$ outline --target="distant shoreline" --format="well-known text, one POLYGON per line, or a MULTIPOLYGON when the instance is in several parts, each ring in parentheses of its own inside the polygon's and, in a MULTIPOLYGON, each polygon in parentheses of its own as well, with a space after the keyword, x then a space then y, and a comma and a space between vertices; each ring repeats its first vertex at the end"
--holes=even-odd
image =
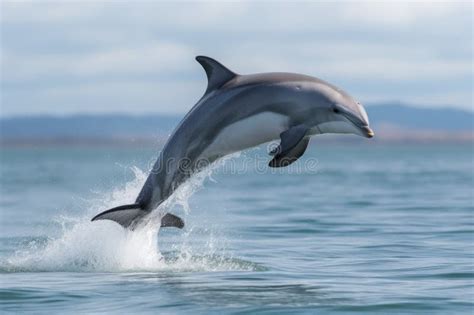
MULTIPOLYGON (((160 114, 138 115, 114 114, 77 114, 66 116, 40 116, 0 117, 0 147, 39 146, 120 146, 161 147, 182 119, 183 115, 164 115, 160 114)), ((376 143, 474 143, 474 113, 464 110, 444 108, 423 108, 396 103, 367 106, 367 110, 371 126, 375 133, 375 138, 368 141, 355 136, 339 135, 326 135, 314 137, 318 143, 343 143, 347 144, 376 143)))

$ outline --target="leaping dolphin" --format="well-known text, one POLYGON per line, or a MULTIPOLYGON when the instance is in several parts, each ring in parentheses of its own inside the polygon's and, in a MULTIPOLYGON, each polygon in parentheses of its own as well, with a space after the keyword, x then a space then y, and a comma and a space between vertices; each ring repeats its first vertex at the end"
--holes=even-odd
MULTIPOLYGON (((182 120, 167 141, 143 187, 134 203, 113 208, 95 216, 91 221, 107 219, 114 221, 126 228, 133 229, 148 215, 169 197, 182 184, 192 175, 218 159, 232 153, 244 150, 274 140, 281 139, 279 146, 270 153, 273 157, 269 163, 269 167, 284 167, 296 161, 305 152, 311 136, 326 133, 350 133, 370 138, 375 135, 370 128, 367 114, 363 107, 348 94, 342 90, 320 79, 306 75, 289 73, 268 73, 244 75, 236 74, 214 59, 199 55, 196 60, 203 66, 208 79, 208 85, 204 95, 182 120)), ((167 212, 161 219, 161 226, 184 227, 184 220, 167 212)))

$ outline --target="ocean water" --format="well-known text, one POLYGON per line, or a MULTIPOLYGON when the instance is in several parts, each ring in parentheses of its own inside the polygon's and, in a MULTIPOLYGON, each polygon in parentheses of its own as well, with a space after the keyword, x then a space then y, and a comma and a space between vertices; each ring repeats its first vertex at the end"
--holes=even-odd
POLYGON ((137 231, 129 232, 112 222, 90 222, 91 217, 108 208, 134 201, 158 152, 150 148, 88 146, 32 148, 1 148, 0 187, 0 313, 112 313, 207 314, 244 313, 412 314, 472 314, 474 310, 473 147, 468 145, 382 145, 369 141, 359 144, 320 144, 315 141, 302 159, 287 169, 270 170, 265 166, 268 161, 264 147, 233 156, 204 172, 182 187, 160 211, 170 211, 181 216, 187 225, 184 230, 166 228, 159 230, 153 222, 137 231))

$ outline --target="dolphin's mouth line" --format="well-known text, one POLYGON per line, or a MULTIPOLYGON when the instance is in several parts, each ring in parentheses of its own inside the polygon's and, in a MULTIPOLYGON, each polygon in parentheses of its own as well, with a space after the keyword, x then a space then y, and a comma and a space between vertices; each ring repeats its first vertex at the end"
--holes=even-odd
POLYGON ((349 120, 353 125, 361 130, 367 138, 371 138, 375 135, 372 129, 367 125, 363 125, 355 121, 354 120, 351 116, 350 114, 344 113, 343 112, 343 116, 349 120))

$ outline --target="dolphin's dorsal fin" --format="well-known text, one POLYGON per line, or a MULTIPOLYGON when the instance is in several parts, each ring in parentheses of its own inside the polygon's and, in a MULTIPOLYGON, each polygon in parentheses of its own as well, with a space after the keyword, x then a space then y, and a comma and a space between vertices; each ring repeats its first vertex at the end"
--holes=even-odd
POLYGON ((228 69, 217 61, 209 57, 203 56, 197 56, 196 60, 201 64, 205 71, 208 79, 208 85, 206 91, 206 93, 219 88, 225 84, 225 83, 234 78, 237 74, 228 69))

